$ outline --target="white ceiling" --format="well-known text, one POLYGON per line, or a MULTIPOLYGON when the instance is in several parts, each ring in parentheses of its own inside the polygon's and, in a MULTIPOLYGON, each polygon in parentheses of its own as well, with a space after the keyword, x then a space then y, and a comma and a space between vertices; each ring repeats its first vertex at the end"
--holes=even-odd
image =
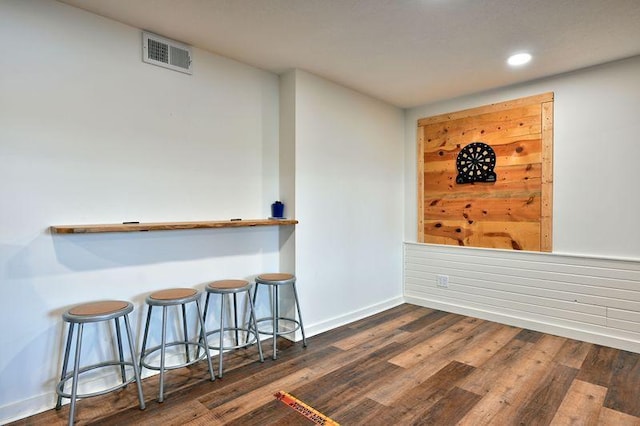
POLYGON ((59 0, 65 3, 276 73, 293 68, 300 68, 401 107, 408 107, 516 83, 640 54, 640 0, 138 0, 59 0), (505 62, 510 53, 529 50, 535 57, 528 67, 510 69, 505 62))

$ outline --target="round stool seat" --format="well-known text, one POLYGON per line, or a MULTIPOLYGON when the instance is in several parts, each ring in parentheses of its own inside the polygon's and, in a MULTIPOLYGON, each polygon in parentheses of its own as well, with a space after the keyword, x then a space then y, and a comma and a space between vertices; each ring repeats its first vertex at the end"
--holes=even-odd
POLYGON ((251 287, 251 283, 245 280, 236 280, 231 279, 227 280, 214 281, 208 284, 205 288, 206 292, 219 293, 233 293, 245 291, 251 287))
POLYGON ((108 320, 125 315, 133 311, 133 306, 130 302, 117 300, 105 300, 107 301, 102 301, 87 303, 75 306, 66 311, 63 315, 63 319, 68 322, 82 323, 91 322, 96 322, 108 320))
POLYGON ((160 306, 175 305, 187 303, 196 300, 199 296, 198 290, 191 288, 173 288, 164 290, 157 291, 149 295, 146 299, 147 304, 151 305, 160 306))
POLYGON ((257 282, 265 284, 288 284, 288 282, 295 279, 295 277, 293 274, 285 273, 266 273, 258 276, 256 279, 257 282))

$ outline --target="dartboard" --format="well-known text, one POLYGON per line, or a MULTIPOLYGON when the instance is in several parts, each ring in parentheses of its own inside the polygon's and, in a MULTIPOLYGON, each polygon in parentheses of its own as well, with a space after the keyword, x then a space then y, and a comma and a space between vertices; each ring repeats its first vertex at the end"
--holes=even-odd
POLYGON ((457 157, 456 165, 458 173, 456 180, 458 184, 478 182, 496 182, 496 175, 494 169, 496 162, 496 156, 494 150, 487 144, 480 142, 474 142, 462 148, 457 157))

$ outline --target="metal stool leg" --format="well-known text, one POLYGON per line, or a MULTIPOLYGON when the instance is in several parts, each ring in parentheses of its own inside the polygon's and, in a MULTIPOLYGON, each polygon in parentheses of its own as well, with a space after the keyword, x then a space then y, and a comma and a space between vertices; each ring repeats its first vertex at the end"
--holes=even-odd
POLYGON ((198 317, 200 324, 201 336, 204 342, 204 350, 207 361, 211 379, 211 381, 215 381, 215 376, 210 356, 208 342, 206 334, 206 330, 203 316, 199 313, 201 313, 199 301, 195 299, 198 317))
MULTIPOLYGON (((250 323, 252 322, 255 332, 256 341, 258 348, 260 360, 262 362, 264 362, 264 359, 262 350, 261 343, 258 331, 255 312, 253 303, 251 297, 250 291, 247 289, 247 297, 249 301, 250 307, 250 323)), ((250 333, 247 331, 247 340, 250 333)), ((248 328, 250 329, 250 325, 248 328)))
POLYGON ((165 361, 166 339, 166 330, 167 306, 163 306, 162 320, 161 347, 160 373, 160 382, 159 395, 158 402, 163 402, 164 379, 165 367, 165 361))
POLYGON ((132 335, 128 314, 124 315, 125 327, 127 334, 130 353, 131 354, 132 364, 137 385, 138 395, 140 405, 140 409, 145 409, 145 405, 141 382, 140 371, 137 363, 135 357, 135 352, 132 335))
POLYGON ((235 343, 236 347, 239 344, 238 329, 237 304, 237 297, 236 293, 233 293, 233 302, 234 310, 233 308, 234 316, 235 336, 235 343))
POLYGON ((78 381, 79 370, 81 350, 82 338, 83 325, 81 322, 78 326, 76 344, 76 349, 74 363, 74 367, 72 383, 72 389, 70 405, 69 420, 68 425, 72 426, 74 422, 76 401, 78 381))
POLYGON ((273 355, 272 357, 275 361, 277 358, 277 336, 279 329, 279 315, 278 290, 278 286, 274 284, 272 294, 275 294, 272 301, 273 334, 273 355))
POLYGON ((218 377, 222 379, 223 373, 223 354, 224 332, 224 319, 225 299, 225 295, 221 293, 221 309, 220 318, 219 353, 219 370, 218 377))
POLYGON ((121 375, 123 384, 126 382, 126 376, 124 362, 121 333, 120 326, 118 318, 114 318, 116 333, 117 343, 120 363, 121 375))
MULTIPOLYGON (((67 369, 72 340, 73 337, 74 323, 69 323, 69 327, 64 357, 61 377, 60 381, 64 380, 67 373, 67 369)), ((60 410, 62 403, 62 396, 58 394, 56 406, 56 410, 60 410)))
POLYGON ((149 330, 150 322, 152 311, 153 306, 149 305, 147 309, 147 317, 146 322, 143 339, 140 356, 140 360, 139 365, 140 371, 142 371, 142 362, 145 355, 145 353, 147 341, 149 330))
POLYGON ((207 292, 205 300, 205 304, 203 314, 203 320, 206 321, 206 317, 208 309, 210 295, 211 294, 207 292))
POLYGON ((189 342, 187 331, 186 313, 186 309, 185 304, 180 305, 182 309, 183 327, 184 334, 185 348, 186 362, 190 362, 189 351, 189 346, 188 342, 189 342))
MULTIPOLYGON (((256 283, 254 287, 253 300, 252 306, 253 304, 254 308, 256 304, 256 300, 258 289, 258 284, 260 283, 256 283)), ((247 344, 249 339, 249 333, 247 333, 245 340, 245 344, 247 344)), ((257 323, 255 329, 257 338, 259 339, 258 334, 258 332, 257 323)), ((251 296, 249 294, 249 296, 251 300, 251 296)))
MULTIPOLYGON (((207 292, 205 300, 204 310, 202 316, 203 322, 206 323, 206 317, 208 310, 209 303, 210 293, 207 292)), ((198 346, 197 348, 196 357, 197 360, 200 356, 199 354, 200 352, 200 346, 198 346)), ((199 343, 203 343, 202 332, 199 341, 199 343)))
POLYGON ((297 307, 298 317, 300 324, 300 329, 302 334, 303 342, 303 347, 307 346, 306 338, 302 318, 300 305, 299 301, 295 282, 292 284, 294 295, 296 307, 297 307))

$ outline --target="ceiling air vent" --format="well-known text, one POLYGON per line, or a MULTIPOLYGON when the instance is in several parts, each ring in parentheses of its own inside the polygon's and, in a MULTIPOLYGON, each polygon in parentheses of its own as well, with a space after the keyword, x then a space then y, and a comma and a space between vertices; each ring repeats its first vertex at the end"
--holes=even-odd
POLYGON ((192 74, 191 48, 181 43, 147 32, 143 32, 143 61, 152 64, 188 74, 192 74))

